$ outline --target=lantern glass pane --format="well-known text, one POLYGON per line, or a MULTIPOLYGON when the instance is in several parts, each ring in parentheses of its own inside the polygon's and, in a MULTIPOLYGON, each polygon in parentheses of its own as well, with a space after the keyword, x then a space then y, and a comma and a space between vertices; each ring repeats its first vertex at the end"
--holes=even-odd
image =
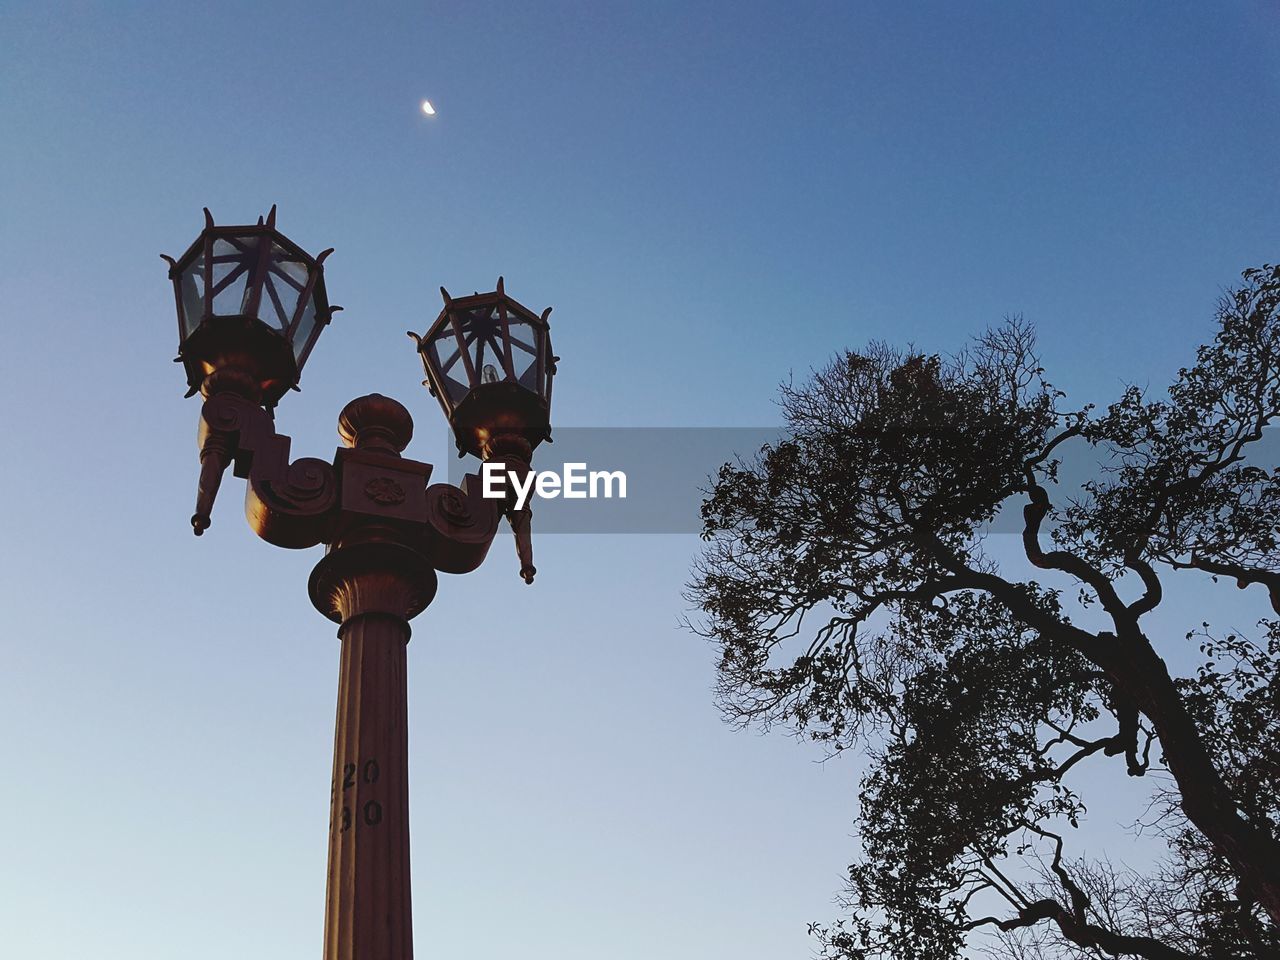
POLYGON ((204 312, 204 255, 202 251, 188 267, 182 271, 179 280, 183 317, 183 333, 184 337, 192 334, 202 321, 204 312))
POLYGON ((537 381, 539 343, 541 339, 541 329, 512 312, 508 312, 508 328, 512 365, 516 381, 521 386, 540 395, 542 391, 537 381))
MULTIPOLYGON (((277 244, 273 244, 270 261, 258 310, 258 317, 274 329, 286 332, 295 314, 299 298, 307 283, 308 265, 295 255, 285 250, 277 244)), ((300 334, 300 338, 305 342, 305 334, 300 334)))
POLYGON ((292 338, 292 345, 296 359, 300 359, 316 325, 315 297, 311 297, 306 304, 299 321, 298 327, 292 338))
POLYGON ((455 403, 461 400, 471 388, 466 366, 459 348, 452 324, 447 322, 431 340, 429 346, 429 358, 440 381, 450 400, 455 403))
POLYGON ((544 397, 549 407, 551 402, 552 390, 554 379, 554 354, 548 332, 544 332, 542 344, 545 354, 544 368, 545 372, 545 390, 544 397))
POLYGON ((230 316, 246 313, 252 286, 251 281, 257 272, 258 254, 256 238, 220 238, 214 241, 212 264, 213 271, 212 280, 214 296, 213 313, 220 316, 230 316))
POLYGON ((258 318, 275 330, 284 332, 292 319, 293 311, 296 307, 296 293, 273 277, 270 270, 264 280, 263 289, 258 308, 258 318))
POLYGON ((489 383, 509 379, 507 372, 507 354, 500 316, 496 305, 477 307, 460 315, 460 319, 465 341, 480 383, 489 383))

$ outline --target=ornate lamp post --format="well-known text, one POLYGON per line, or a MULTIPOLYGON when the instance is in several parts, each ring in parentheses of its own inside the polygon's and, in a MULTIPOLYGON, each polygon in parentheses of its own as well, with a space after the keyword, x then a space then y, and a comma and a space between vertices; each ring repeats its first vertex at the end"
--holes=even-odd
MULTIPOLYGON (((200 478, 192 527, 198 536, 209 527, 215 498, 227 466, 247 482, 245 512, 252 530, 269 543, 290 548, 327 547, 309 580, 309 597, 320 612, 340 625, 341 653, 330 820, 325 942, 325 960, 408 960, 412 955, 408 826, 406 656, 410 620, 429 605, 437 589, 437 571, 466 574, 483 562, 504 513, 511 522, 525 582, 534 579, 528 510, 516 512, 513 501, 484 499, 477 474, 469 474, 460 486, 429 482, 433 467, 400 456, 412 437, 412 419, 402 404, 378 394, 358 398, 342 409, 337 426, 343 442, 332 463, 313 458, 289 459, 290 438, 274 431, 273 408, 298 381, 302 367, 332 313, 322 271, 328 250, 313 258, 275 229, 275 207, 254 226, 216 226, 206 209, 206 229, 181 258, 169 261, 189 396, 199 392, 205 397, 199 424, 200 478)), ((555 371, 546 312, 537 316, 505 294, 501 277, 495 292, 454 300, 445 293, 445 308, 425 336, 415 335, 431 388, 455 431, 459 451, 527 475, 533 449, 550 435, 550 396, 555 371)))
MULTIPOLYGON (((428 379, 424 381, 438 401, 453 428, 459 457, 469 453, 489 462, 504 462, 510 472, 527 473, 533 450, 542 440, 550 440, 550 407, 552 384, 558 358, 551 353, 549 325, 550 306, 539 317, 506 295, 502 276, 494 292, 455 299, 441 286, 445 307, 425 336, 408 332, 416 340, 428 379)), ((527 509, 507 512, 516 537, 522 577, 531 584, 535 574, 529 532, 531 512, 527 509)))

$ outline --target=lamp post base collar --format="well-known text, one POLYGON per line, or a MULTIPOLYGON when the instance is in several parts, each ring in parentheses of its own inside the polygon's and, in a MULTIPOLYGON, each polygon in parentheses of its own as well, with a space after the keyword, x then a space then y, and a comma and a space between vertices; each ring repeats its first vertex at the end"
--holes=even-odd
POLYGON ((373 540, 333 547, 312 571, 308 586, 309 594, 315 608, 332 621, 342 624, 355 617, 367 614, 384 614, 407 621, 421 613, 433 601, 437 588, 437 574, 429 558, 417 550, 392 540, 373 540))

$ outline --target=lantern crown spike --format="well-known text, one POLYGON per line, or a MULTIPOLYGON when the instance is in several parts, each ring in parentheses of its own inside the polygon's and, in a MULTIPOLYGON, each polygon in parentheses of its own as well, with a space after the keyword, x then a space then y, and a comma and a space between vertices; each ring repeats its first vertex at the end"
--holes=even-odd
POLYGON ((453 299, 445 287, 441 286, 439 289, 446 306, 451 306, 453 299))
POLYGON ((277 206, 273 203, 267 216, 265 226, 269 229, 275 229, 277 206))
POLYGON ((203 212, 205 220, 205 229, 211 229, 215 226, 214 219, 208 207, 204 207, 203 212))

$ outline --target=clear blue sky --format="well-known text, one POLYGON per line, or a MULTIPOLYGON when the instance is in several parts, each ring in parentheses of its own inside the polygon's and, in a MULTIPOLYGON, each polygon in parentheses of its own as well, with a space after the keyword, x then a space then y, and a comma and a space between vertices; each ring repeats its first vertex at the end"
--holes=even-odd
MULTIPOLYGON (((1273 3, 356 4, 8 3, 0 6, 0 406, 5 412, 0 723, 6 731, 0 902, 3 953, 28 960, 315 957, 320 947, 337 640, 304 596, 316 552, 288 553, 257 542, 238 515, 239 485, 229 486, 204 540, 190 537, 197 401, 183 402, 171 293, 158 252, 179 254, 200 230, 202 205, 223 222, 249 222, 277 202, 281 229, 311 251, 334 245, 326 276, 341 313, 278 416, 298 455, 329 456, 342 403, 372 389, 401 398, 419 421, 412 455, 440 462, 446 437, 404 330, 422 329, 438 310, 437 287, 490 290, 497 275, 531 308, 555 305, 556 422, 576 426, 771 425, 776 382, 877 337, 946 351, 1010 312, 1037 322, 1050 375, 1078 401, 1106 401, 1125 381, 1164 383, 1209 331, 1212 302, 1245 266, 1280 257, 1280 14, 1273 3)), ((712 653, 676 626, 694 537, 558 536, 537 541, 538 584, 524 588, 504 541, 478 574, 446 580, 410 644, 413 883, 418 954, 459 958, 764 960, 809 956, 806 922, 828 918, 850 853, 856 763, 829 763, 778 733, 762 738, 723 727, 711 703, 712 653)))

